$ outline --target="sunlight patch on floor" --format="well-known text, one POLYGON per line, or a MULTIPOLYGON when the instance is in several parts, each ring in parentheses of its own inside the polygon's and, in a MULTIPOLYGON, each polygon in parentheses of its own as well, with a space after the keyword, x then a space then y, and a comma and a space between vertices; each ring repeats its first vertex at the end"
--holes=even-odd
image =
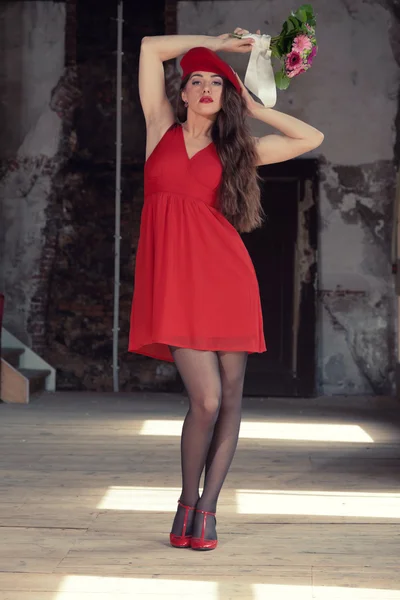
MULTIPOLYGON (((57 592, 55 592, 54 600, 104 600, 112 598, 116 600, 124 600, 130 598, 145 598, 149 600, 156 600, 163 598, 186 600, 222 600, 227 592, 231 598, 232 588, 232 583, 198 580, 180 579, 113 577, 69 575, 64 577, 57 592)), ((400 600, 400 590, 330 586, 263 584, 256 583, 248 586, 248 593, 242 597, 251 600, 264 600, 268 598, 275 600, 400 600)))
MULTIPOLYGON (((242 490, 235 490, 236 512, 241 514, 346 517, 400 519, 400 494, 390 493, 362 492, 342 492, 282 490, 242 490)), ((160 487, 128 486, 111 486, 107 491, 96 508, 100 510, 115 510, 153 512, 175 512, 179 496, 181 492, 180 488, 160 487)))
POLYGON ((237 513, 242 514, 287 515, 328 516, 334 517, 387 518, 400 519, 400 494, 382 493, 373 493, 312 491, 250 490, 236 490, 237 513))
POLYGON ((311 585, 291 585, 269 584, 252 584, 251 587, 250 598, 253 600, 313 600, 311 585))
POLYGON ((111 486, 107 491, 97 507, 99 509, 114 510, 137 511, 175 512, 177 507, 177 502, 181 493, 181 488, 157 487, 116 486, 111 486))
POLYGON ((313 600, 400 600, 400 590, 375 589, 371 588, 360 588, 336 587, 314 586, 313 589, 313 600))
POLYGON ((115 600, 125 598, 131 599, 141 597, 151 600, 158 598, 165 598, 185 600, 205 600, 219 600, 217 581, 191 580, 186 579, 178 580, 151 578, 144 579, 140 578, 89 576, 68 575, 64 578, 53 600, 74 600, 111 599, 115 600))
MULTIPOLYGON (((373 443, 373 439, 367 434, 363 428, 358 425, 340 424, 275 422, 243 421, 241 426, 240 435, 240 439, 262 439, 298 441, 336 442, 353 443, 373 443)), ((139 432, 140 435, 149 436, 180 436, 182 431, 182 420, 145 420, 139 432)))
POLYGON ((253 593, 252 600, 264 600, 268 598, 275 600, 375 600, 400 600, 400 590, 393 590, 366 588, 342 587, 318 586, 313 586, 312 590, 306 586, 277 585, 261 584, 253 584, 252 589, 253 593))

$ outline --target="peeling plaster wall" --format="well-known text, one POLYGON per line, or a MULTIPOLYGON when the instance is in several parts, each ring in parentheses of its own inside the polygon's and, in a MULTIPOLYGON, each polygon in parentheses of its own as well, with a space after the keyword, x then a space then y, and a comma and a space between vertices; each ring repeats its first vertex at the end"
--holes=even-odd
MULTIPOLYGON (((394 153, 396 116, 398 112, 400 25, 394 14, 399 12, 398 1, 352 0, 314 0, 313 4, 318 20, 319 53, 311 71, 294 81, 287 92, 279 92, 277 109, 291 114, 312 124, 325 133, 324 144, 314 152, 321 160, 319 265, 318 386, 321 393, 388 393, 392 390, 395 344, 394 292, 391 271, 391 242, 395 178, 394 153)), ((217 35, 241 26, 253 31, 260 28, 267 33, 278 33, 284 20, 293 8, 293 0, 218 0, 214 1, 182 1, 178 3, 178 33, 217 35)), ((228 60, 243 78, 248 57, 230 54, 228 60)), ((261 135, 270 130, 264 125, 253 122, 254 134, 261 135)))
MULTIPOLYGON (((4 2, 0 4, 0 93, 2 100, 0 107, 0 120, 2 124, 0 143, 1 176, 0 185, 0 289, 6 295, 5 326, 26 343, 31 344, 29 321, 33 299, 40 277, 40 262, 45 239, 46 213, 54 175, 59 168, 57 154, 62 133, 61 119, 50 105, 52 91, 61 77, 64 68, 65 6, 58 2, 4 2)), ((34 330, 37 323, 31 323, 34 330)))

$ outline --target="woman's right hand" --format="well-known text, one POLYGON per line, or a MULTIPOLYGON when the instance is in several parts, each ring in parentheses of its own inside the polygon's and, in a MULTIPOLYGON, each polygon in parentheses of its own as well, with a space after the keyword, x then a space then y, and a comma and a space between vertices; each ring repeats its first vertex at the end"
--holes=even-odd
MULTIPOLYGON (((254 38, 244 38, 244 39, 233 37, 229 34, 221 34, 217 39, 221 41, 217 50, 222 51, 240 53, 247 53, 251 52, 255 42, 254 38)), ((240 35, 245 35, 249 33, 249 31, 241 28, 236 28, 234 31, 235 34, 240 35)))

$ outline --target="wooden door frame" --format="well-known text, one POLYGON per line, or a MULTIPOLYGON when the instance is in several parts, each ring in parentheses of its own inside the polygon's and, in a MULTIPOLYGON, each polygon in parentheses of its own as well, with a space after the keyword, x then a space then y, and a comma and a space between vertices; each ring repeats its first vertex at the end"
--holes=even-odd
POLYGON ((294 180, 299 183, 298 221, 296 247, 296 280, 298 284, 298 292, 294 300, 295 307, 293 321, 294 326, 293 337, 295 347, 293 369, 293 396, 315 396, 317 388, 316 374, 317 370, 317 325, 318 275, 317 257, 318 245, 318 203, 319 161, 315 159, 297 159, 290 161, 259 167, 259 174, 263 180, 284 181, 294 180))

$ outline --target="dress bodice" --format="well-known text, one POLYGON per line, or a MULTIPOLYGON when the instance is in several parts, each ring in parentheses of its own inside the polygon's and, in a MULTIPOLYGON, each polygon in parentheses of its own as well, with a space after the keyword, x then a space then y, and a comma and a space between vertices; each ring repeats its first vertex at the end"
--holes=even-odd
POLYGON ((165 134, 147 160, 145 166, 144 175, 145 197, 159 193, 169 193, 183 195, 199 200, 216 208, 218 192, 222 174, 222 166, 213 142, 190 158, 187 153, 182 127, 174 124, 165 134))

